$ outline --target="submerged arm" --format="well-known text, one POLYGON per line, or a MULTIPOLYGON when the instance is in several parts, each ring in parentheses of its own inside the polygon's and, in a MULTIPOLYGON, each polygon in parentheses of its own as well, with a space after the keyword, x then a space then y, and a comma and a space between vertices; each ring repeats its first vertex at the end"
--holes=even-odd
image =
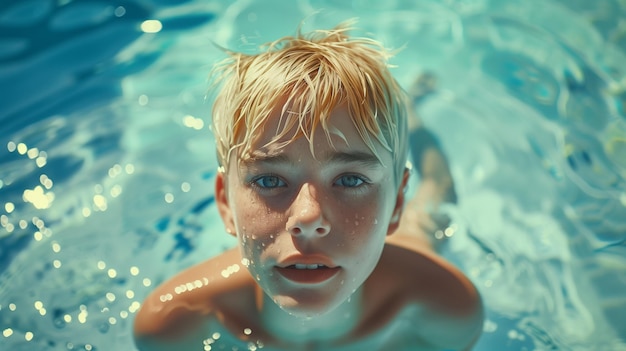
POLYGON ((420 123, 413 110, 409 109, 411 122, 409 134, 409 141, 414 169, 418 172, 420 179, 415 195, 407 201, 400 224, 406 228, 405 232, 412 232, 430 247, 436 247, 441 234, 448 226, 450 221, 448 217, 438 212, 441 203, 456 203, 457 197, 454 187, 454 182, 445 156, 436 137, 420 123))

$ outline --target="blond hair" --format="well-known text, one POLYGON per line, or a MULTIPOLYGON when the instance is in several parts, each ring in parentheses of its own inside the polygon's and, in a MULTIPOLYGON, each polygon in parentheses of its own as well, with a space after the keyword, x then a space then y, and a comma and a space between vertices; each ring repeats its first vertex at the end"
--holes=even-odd
POLYGON ((215 85, 224 84, 213 105, 213 129, 217 145, 218 160, 223 168, 228 166, 231 153, 235 150, 240 159, 248 158, 256 138, 262 134, 264 124, 280 102, 286 101, 282 107, 280 126, 270 144, 285 138, 290 131, 294 133, 283 146, 302 136, 308 139, 313 153, 313 136, 319 125, 329 138, 328 122, 331 113, 337 105, 346 104, 353 123, 365 144, 378 156, 373 143, 377 141, 393 155, 396 180, 401 179, 407 158, 407 129, 406 94, 390 73, 387 62, 391 54, 377 41, 367 38, 351 38, 346 34, 352 22, 345 22, 330 30, 318 30, 305 35, 298 31, 295 37, 285 37, 265 45, 265 51, 256 55, 228 52, 229 57, 215 66, 212 75, 215 85))

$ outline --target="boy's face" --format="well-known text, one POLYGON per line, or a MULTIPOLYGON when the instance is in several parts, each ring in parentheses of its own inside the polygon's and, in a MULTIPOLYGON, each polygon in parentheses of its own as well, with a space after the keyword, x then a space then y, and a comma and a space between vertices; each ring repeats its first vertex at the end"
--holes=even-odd
POLYGON ((378 158, 363 142, 352 122, 346 107, 340 106, 333 111, 330 118, 331 144, 322 130, 317 130, 314 139, 314 156, 311 152, 309 141, 302 137, 283 147, 272 145, 263 148, 274 136, 278 125, 280 108, 270 117, 262 135, 253 147, 251 158, 244 161, 232 158, 225 174, 219 173, 216 185, 218 207, 228 231, 238 235, 243 262, 263 290, 283 309, 295 315, 310 316, 327 312, 345 301, 367 278, 376 266, 384 246, 385 236, 396 230, 403 201, 402 188, 395 184, 392 154, 377 143, 378 158))

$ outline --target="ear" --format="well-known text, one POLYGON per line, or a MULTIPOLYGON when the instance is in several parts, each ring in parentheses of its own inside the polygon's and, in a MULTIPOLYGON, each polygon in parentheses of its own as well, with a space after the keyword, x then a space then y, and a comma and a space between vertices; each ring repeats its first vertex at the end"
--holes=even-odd
POLYGON ((406 189, 410 175, 409 169, 405 169, 403 176, 402 181, 399 187, 395 205, 388 228, 387 235, 391 235, 398 229, 400 221, 401 216, 403 212, 405 200, 405 195, 406 189))
POLYGON ((227 233, 228 233, 234 236, 236 235, 233 213, 228 200, 228 194, 226 180, 226 173, 220 170, 217 174, 215 186, 215 194, 217 207, 226 229, 227 233))

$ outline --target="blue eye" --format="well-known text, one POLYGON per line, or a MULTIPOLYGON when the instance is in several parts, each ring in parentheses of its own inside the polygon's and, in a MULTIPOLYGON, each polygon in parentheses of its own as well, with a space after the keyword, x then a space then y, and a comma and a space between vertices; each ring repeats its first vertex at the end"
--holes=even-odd
POLYGON ((345 175, 343 176, 342 176, 337 180, 335 184, 343 187, 347 187, 349 188, 353 187, 357 187, 365 183, 365 181, 362 177, 355 175, 345 175))
POLYGON ((286 183, 276 176, 267 175, 265 176, 260 176, 253 180, 253 184, 261 188, 268 189, 276 188, 281 187, 285 187, 286 183))

